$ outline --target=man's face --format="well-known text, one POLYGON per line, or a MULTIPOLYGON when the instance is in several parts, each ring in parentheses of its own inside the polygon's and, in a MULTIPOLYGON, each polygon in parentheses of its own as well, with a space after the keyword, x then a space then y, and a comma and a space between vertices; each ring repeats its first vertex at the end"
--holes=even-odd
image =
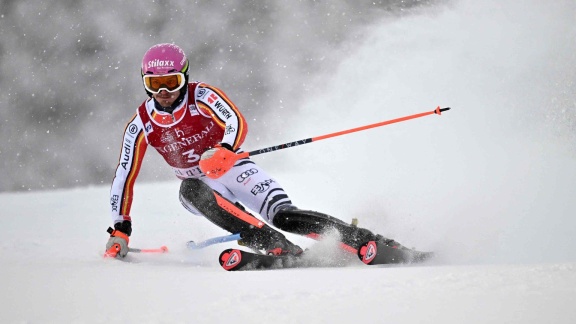
POLYGON ((180 72, 172 72, 167 74, 159 75, 147 74, 142 76, 145 89, 152 94, 153 98, 163 107, 170 107, 179 96, 182 90, 181 90, 186 84, 186 78, 184 74, 180 72))
POLYGON ((163 107, 170 107, 177 99, 180 93, 180 91, 175 92, 171 93, 165 90, 161 90, 158 94, 153 94, 153 98, 163 107))

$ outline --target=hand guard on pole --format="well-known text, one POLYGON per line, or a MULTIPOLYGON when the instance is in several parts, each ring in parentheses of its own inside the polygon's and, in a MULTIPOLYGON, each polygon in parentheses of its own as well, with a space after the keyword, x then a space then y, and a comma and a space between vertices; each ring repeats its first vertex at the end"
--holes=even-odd
POLYGON ((108 228, 107 232, 110 233, 110 237, 106 245, 106 251, 103 257, 110 257, 114 258, 118 257, 123 258, 126 256, 129 251, 128 245, 129 243, 129 236, 132 230, 131 228, 131 224, 128 220, 123 222, 114 224, 116 229, 108 228))
POLYGON ((216 179, 220 177, 231 169, 240 156, 235 153, 229 145, 225 144, 217 144, 216 146, 208 150, 203 153, 200 159, 199 166, 202 172, 208 177, 212 179, 216 179))

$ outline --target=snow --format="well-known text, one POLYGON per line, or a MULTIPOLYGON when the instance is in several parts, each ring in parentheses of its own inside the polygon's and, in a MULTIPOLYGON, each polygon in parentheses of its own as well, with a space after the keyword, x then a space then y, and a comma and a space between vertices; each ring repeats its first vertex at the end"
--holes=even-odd
MULTIPOLYGON (((572 129, 561 115, 573 101, 572 84, 561 81, 574 76, 574 2, 561 0, 552 5, 530 0, 521 7, 511 2, 478 2, 470 0, 371 26, 364 40, 334 70, 322 77, 321 94, 309 98, 296 116, 283 116, 285 125, 299 125, 280 134, 272 131, 267 143, 247 141, 248 150, 434 109, 437 104, 454 107, 450 112, 254 157, 256 161, 274 174, 298 206, 326 212, 347 221, 358 216, 361 225, 407 245, 438 252, 438 258, 422 265, 369 267, 356 262, 342 268, 319 268, 250 272, 225 272, 216 261, 221 250, 236 245, 228 243, 198 251, 185 250, 185 242, 226 234, 205 220, 191 215, 177 202, 178 182, 137 183, 133 210, 134 230, 130 244, 133 248, 156 248, 166 244, 171 252, 161 255, 130 254, 127 262, 102 259, 107 238, 109 189, 108 185, 62 190, 0 194, 1 217, 0 236, 0 323, 219 323, 233 321, 239 323, 567 323, 576 323, 576 232, 576 176, 572 129)), ((305 248, 317 244, 307 239, 287 235, 305 248)))
POLYGON ((405 267, 369 267, 357 262, 343 268, 319 268, 250 272, 225 272, 217 263, 218 254, 223 248, 237 245, 228 243, 197 251, 185 250, 185 241, 192 239, 203 239, 223 233, 200 218, 191 216, 179 206, 177 199, 168 199, 164 211, 155 197, 177 191, 178 182, 140 185, 138 194, 146 199, 135 207, 142 219, 136 223, 131 243, 132 247, 149 248, 167 245, 171 252, 163 255, 131 254, 128 262, 101 259, 107 235, 106 204, 98 203, 107 199, 108 188, 100 187, 37 193, 0 195, 4 215, 12 215, 3 221, 1 250, 2 258, 0 282, 2 289, 0 322, 5 323, 121 323, 219 323, 231 321, 256 323, 273 321, 279 323, 332 323, 336 322, 445 323, 572 323, 576 316, 572 302, 576 296, 576 262, 496 264, 459 264, 444 256, 439 261, 405 267))

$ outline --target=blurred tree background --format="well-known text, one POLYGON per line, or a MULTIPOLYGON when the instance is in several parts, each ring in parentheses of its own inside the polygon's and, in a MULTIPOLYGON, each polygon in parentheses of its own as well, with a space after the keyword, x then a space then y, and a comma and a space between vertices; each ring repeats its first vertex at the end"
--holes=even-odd
MULTIPOLYGON (((200 80, 222 88, 240 108, 248 119, 251 131, 248 139, 264 137, 270 132, 282 133, 288 126, 282 124, 282 114, 298 112, 299 103, 321 83, 314 79, 338 65, 338 59, 362 40, 363 30, 382 20, 409 14, 423 6, 432 6, 432 1, 402 0, 358 1, 335 0, 317 1, 247 1, 237 0, 215 1, 202 0, 196 1, 99 1, 77 0, 39 1, 1 0, 0 6, 0 160, 2 171, 0 191, 19 191, 105 184, 111 182, 118 158, 124 126, 146 96, 140 80, 140 61, 145 51, 156 43, 169 42, 176 43, 184 49, 191 63, 191 80, 200 80)), ((139 182, 174 178, 155 152, 150 151, 146 157, 159 163, 147 162, 141 173, 139 182)))

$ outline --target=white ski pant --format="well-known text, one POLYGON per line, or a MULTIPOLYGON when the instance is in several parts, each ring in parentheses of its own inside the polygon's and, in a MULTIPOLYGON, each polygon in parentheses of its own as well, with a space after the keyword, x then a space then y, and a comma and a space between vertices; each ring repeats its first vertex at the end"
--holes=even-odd
MULTIPOLYGON (((274 179, 260 167, 249 159, 243 159, 236 162, 233 168, 217 179, 211 179, 204 176, 199 179, 221 195, 233 203, 240 202, 243 206, 258 214, 271 225, 274 216, 278 210, 292 204, 288 196, 278 182, 274 179)), ((195 215, 203 216, 202 213, 181 195, 180 199, 185 208, 195 215)))

